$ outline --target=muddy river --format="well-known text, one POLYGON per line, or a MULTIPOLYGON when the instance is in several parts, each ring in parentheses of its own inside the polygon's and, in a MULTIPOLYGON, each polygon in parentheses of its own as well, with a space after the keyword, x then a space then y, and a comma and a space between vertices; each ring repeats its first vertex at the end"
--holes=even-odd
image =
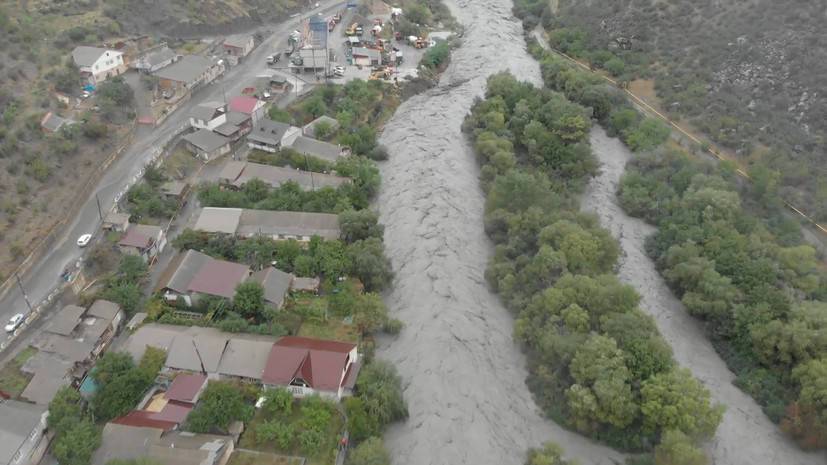
POLYGON ((591 182, 583 202, 583 210, 597 213, 603 226, 609 228, 615 237, 619 239, 623 253, 619 273, 621 280, 633 286, 642 296, 641 308, 654 317, 661 333, 670 344, 680 365, 689 368, 710 390, 715 401, 725 405, 727 410, 716 435, 708 446, 711 462, 717 465, 812 465, 825 463, 825 455, 803 452, 780 432, 776 425, 772 424, 752 398, 732 385, 734 377, 706 338, 700 325, 685 310, 681 302, 673 296, 644 251, 644 239, 654 231, 653 227, 640 220, 627 216, 617 203, 615 194, 626 163, 633 156, 619 140, 608 137, 603 129, 595 128, 591 135, 591 145, 601 164, 601 174, 591 182))
POLYGON ((399 336, 381 347, 377 356, 394 362, 404 379, 410 419, 392 428, 385 437, 395 465, 515 465, 523 463, 527 449, 553 439, 583 465, 609 464, 620 455, 563 429, 542 417, 525 384, 525 359, 511 338, 513 320, 495 295, 488 290, 482 274, 493 248, 483 232, 483 195, 479 186, 477 164, 460 127, 475 98, 484 94, 486 76, 507 69, 520 78, 539 84, 539 66, 526 52, 520 24, 512 17, 510 0, 448 0, 454 14, 466 28, 462 47, 455 51, 438 87, 404 102, 387 126, 380 141, 390 149, 391 159, 382 164, 383 188, 376 203, 386 228, 385 241, 396 275, 392 291, 385 297, 392 314, 407 325, 399 336))

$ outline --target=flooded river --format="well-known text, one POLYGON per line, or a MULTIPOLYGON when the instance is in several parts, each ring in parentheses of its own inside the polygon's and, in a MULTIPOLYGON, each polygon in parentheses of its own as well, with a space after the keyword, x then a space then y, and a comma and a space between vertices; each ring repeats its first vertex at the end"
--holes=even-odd
POLYGON ((644 239, 653 232, 654 228, 640 220, 628 216, 617 203, 615 194, 626 163, 633 156, 619 140, 608 137, 603 129, 595 128, 591 136, 591 145, 601 164, 601 174, 591 182, 583 203, 584 210, 597 213, 603 226, 609 228, 615 237, 619 239, 623 255, 621 259, 620 279, 633 286, 642 296, 641 308, 654 317, 661 333, 670 344, 680 365, 689 368, 710 390, 715 401, 724 404, 727 409, 717 433, 708 447, 712 463, 718 465, 813 465, 826 463, 824 454, 802 452, 773 425, 751 398, 731 384, 734 377, 706 338, 702 328, 685 310, 681 302, 673 295, 659 275, 644 249, 644 239))
POLYGON ((523 463, 526 449, 554 439, 583 465, 610 464, 620 455, 561 428, 542 417, 525 384, 527 372, 523 355, 511 338, 513 321, 499 301, 488 289, 483 276, 492 248, 483 231, 483 195, 479 186, 477 164, 460 126, 475 97, 484 95, 486 76, 507 69, 519 78, 540 84, 539 65, 527 54, 520 24, 512 17, 510 0, 447 0, 452 12, 467 29, 462 46, 453 53, 451 64, 438 86, 405 102, 386 127, 381 140, 389 149, 392 159, 382 164, 383 186, 377 204, 386 230, 385 241, 396 275, 392 291, 385 297, 392 315, 407 325, 398 338, 383 344, 377 355, 394 363, 402 374, 410 415, 408 421, 393 427, 385 437, 396 465, 517 465, 523 463))

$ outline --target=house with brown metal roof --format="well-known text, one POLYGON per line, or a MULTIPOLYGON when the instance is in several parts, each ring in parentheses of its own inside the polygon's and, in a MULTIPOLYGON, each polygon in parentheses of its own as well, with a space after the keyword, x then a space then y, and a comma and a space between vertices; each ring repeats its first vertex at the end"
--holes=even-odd
POLYGON ((162 275, 155 290, 162 292, 165 298, 172 301, 182 299, 187 305, 191 305, 203 295, 209 295, 231 299, 234 295, 236 287, 250 276, 250 271, 247 266, 213 258, 195 250, 189 250, 172 260, 162 275))
POLYGON ((267 387, 286 387, 296 398, 316 394, 338 400, 344 396, 351 395, 361 366, 359 362, 356 344, 294 336, 284 336, 272 346, 262 377, 262 383, 267 387))
POLYGON ((339 239, 340 233, 338 215, 323 213, 259 210, 231 208, 205 207, 200 213, 195 225, 194 230, 210 233, 237 235, 242 238, 265 236, 277 240, 294 239, 301 242, 309 242, 315 235, 327 240, 339 239))
POLYGON ((144 458, 160 465, 226 465, 234 449, 233 437, 227 436, 164 430, 164 425, 156 425, 152 422, 135 422, 139 424, 117 423, 113 421, 104 425, 100 446, 92 456, 91 465, 106 465, 114 460, 130 460, 144 458))
POLYGON ((284 299, 291 287, 293 279, 293 275, 277 269, 271 266, 254 273, 250 276, 250 281, 255 282, 261 285, 264 291, 264 300, 277 309, 281 309, 284 303, 284 299))
POLYGON ((163 230, 160 226, 137 224, 133 224, 128 227, 125 234, 121 238, 118 243, 118 247, 121 253, 128 255, 135 255, 141 257, 146 262, 152 260, 158 253, 162 252, 166 244, 166 237, 163 230))

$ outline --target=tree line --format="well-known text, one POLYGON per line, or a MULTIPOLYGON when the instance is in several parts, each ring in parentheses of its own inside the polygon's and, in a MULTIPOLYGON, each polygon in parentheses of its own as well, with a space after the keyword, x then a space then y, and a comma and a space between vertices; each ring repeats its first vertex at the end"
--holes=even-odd
POLYGON ((755 398, 772 420, 778 422, 806 447, 823 447, 827 440, 827 389, 823 382, 827 373, 827 278, 814 248, 788 238, 782 242, 772 228, 745 208, 734 174, 670 151, 661 151, 634 160, 629 166, 619 188, 619 199, 625 210, 658 226, 658 231, 647 240, 647 251, 672 289, 681 299, 689 312, 705 321, 707 330, 719 351, 737 375, 736 384, 755 398))
MULTIPOLYGON (((670 348, 659 334, 652 319, 637 308, 640 298, 633 288, 620 283, 613 273, 619 253, 618 244, 593 216, 579 212, 578 197, 589 179, 597 172, 598 164, 587 141, 594 113, 552 89, 538 89, 507 74, 490 76, 485 99, 476 102, 463 127, 474 143, 481 166, 481 182, 486 193, 485 230, 497 246, 486 272, 486 279, 517 318, 515 336, 529 354, 530 372, 528 383, 545 412, 560 423, 627 451, 651 450, 667 436, 671 446, 698 455, 697 442, 711 436, 722 418, 723 407, 711 404, 709 392, 687 371, 676 367, 670 348)), ((611 114, 611 94, 606 95, 603 118, 611 114)), ((573 75, 575 81, 588 88, 588 83, 573 75)), ((572 93, 575 86, 564 86, 572 93)))

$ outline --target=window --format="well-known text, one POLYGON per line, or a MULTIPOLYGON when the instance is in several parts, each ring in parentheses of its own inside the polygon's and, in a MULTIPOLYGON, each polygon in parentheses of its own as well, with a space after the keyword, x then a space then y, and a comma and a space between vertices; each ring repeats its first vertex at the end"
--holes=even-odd
POLYGON ((13 463, 17 462, 21 457, 22 453, 21 454, 21 450, 18 450, 13 457, 11 461, 13 463))

